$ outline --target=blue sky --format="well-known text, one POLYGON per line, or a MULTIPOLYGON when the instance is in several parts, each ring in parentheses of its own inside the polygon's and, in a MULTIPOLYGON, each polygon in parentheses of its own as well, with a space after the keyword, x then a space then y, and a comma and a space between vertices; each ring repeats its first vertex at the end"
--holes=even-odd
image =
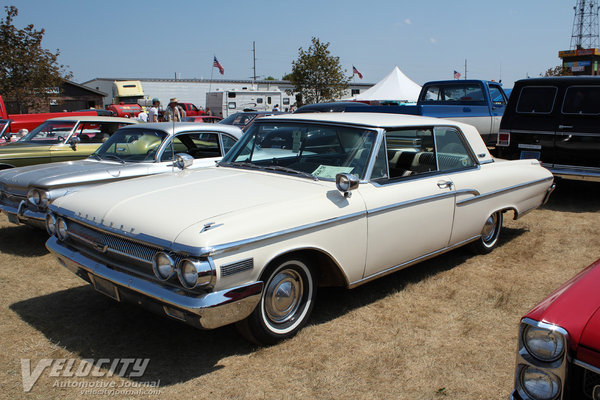
MULTIPOLYGON (((420 84, 430 80, 451 79, 454 69, 463 74, 466 59, 468 77, 503 81, 506 88, 512 87, 514 80, 537 75, 559 64, 558 51, 569 49, 575 0, 506 0, 498 1, 476 0, 423 0, 419 1, 391 0, 333 0, 273 1, 269 0, 155 1, 16 0, 10 1, 1 0, 3 18, 5 5, 15 5, 20 11, 14 23, 19 27, 32 24, 47 31, 42 45, 49 50, 61 49, 60 61, 74 73, 74 81, 82 82, 98 77, 109 78, 120 77, 173 78, 176 74, 183 79, 210 78, 213 54, 217 57, 225 69, 224 79, 249 79, 252 75, 252 42, 256 41, 257 75, 279 78, 291 71, 291 62, 297 58, 300 46, 307 50, 313 35, 330 44, 331 54, 339 57, 343 68, 351 75, 353 64, 363 73, 363 82, 376 83, 397 65, 410 78, 420 84)), ((215 69, 213 77, 221 77, 215 69)))

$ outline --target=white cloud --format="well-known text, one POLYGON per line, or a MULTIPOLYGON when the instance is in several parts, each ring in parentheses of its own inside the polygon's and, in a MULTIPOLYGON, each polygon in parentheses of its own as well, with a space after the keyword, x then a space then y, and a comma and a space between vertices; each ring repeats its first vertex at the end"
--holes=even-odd
POLYGON ((409 25, 413 24, 412 23, 411 19, 407 18, 404 20, 405 24, 409 25))
POLYGON ((432 44, 436 44, 437 42, 437 40, 435 38, 431 37, 430 39, 429 37, 429 42, 432 44))

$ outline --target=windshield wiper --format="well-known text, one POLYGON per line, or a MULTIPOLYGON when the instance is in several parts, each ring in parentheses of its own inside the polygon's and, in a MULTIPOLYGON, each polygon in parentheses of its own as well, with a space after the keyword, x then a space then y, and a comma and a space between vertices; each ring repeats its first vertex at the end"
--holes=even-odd
POLYGON ((117 161, 123 164, 126 162, 116 155, 110 154, 105 154, 104 157, 101 158, 105 159, 109 159, 117 161))
POLYGON ((92 158, 100 161, 102 160, 102 157, 96 153, 91 153, 93 154, 90 154, 88 158, 92 158))
POLYGON ((264 169, 282 172, 285 172, 299 175, 318 181, 318 177, 313 174, 306 172, 301 171, 286 167, 282 166, 274 165, 270 166, 267 166, 263 167, 264 169))
POLYGON ((260 166, 252 163, 246 162, 220 162, 216 165, 218 166, 229 167, 243 167, 255 169, 262 169, 264 168, 260 166))

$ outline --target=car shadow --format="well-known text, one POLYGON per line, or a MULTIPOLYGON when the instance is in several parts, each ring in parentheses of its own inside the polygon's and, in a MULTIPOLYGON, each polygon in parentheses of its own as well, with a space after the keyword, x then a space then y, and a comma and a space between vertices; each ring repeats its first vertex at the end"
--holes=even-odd
MULTIPOLYGON (((420 282, 427 278, 453 269, 476 255, 466 247, 461 247, 452 251, 416 264, 365 284, 351 290, 343 288, 325 288, 319 291, 317 300, 309 324, 319 324, 327 322, 355 309, 368 305, 404 289, 408 285, 420 282)), ((521 235, 527 232, 527 229, 503 227, 498 243, 499 247, 509 243, 521 235)))
MULTIPOLYGON (((150 358, 149 364, 142 378, 129 378, 135 381, 155 381, 160 379, 161 386, 168 386, 187 381, 220 369, 219 360, 234 355, 243 355, 255 352, 260 348, 247 342, 238 335, 234 326, 228 326, 209 331, 203 331, 165 317, 156 315, 134 305, 116 302, 98 293, 89 285, 77 287, 13 303, 10 307, 21 319, 44 335, 50 342, 58 344, 81 359, 118 358, 150 358)), ((324 288, 320 290, 310 324, 317 325, 337 318, 353 310, 375 302, 391 294, 402 290, 409 284, 454 268, 474 255, 466 249, 460 248, 453 251, 381 278, 352 290, 341 288, 324 288)), ((523 233, 525 229, 511 229, 505 228, 501 237, 500 247, 523 233)))
POLYGON ((580 213, 585 212, 595 212, 600 211, 600 182, 576 181, 572 180, 556 179, 556 188, 550 197, 548 202, 543 208, 555 211, 580 213))
POLYGON ((46 255, 48 252, 45 247, 45 243, 49 237, 47 231, 24 225, 5 225, 0 228, 0 253, 9 254, 25 257, 34 257, 46 255))
POLYGON ((134 381, 160 381, 163 387, 187 381, 222 368, 218 363, 222 358, 237 354, 248 354, 257 347, 240 338, 234 326, 228 326, 210 331, 203 331, 174 320, 156 315, 139 307, 125 303, 118 303, 96 292, 89 284, 14 303, 10 306, 11 310, 18 314, 21 319, 46 336, 51 343, 55 343, 82 359, 146 358, 151 359, 143 376, 138 378, 128 378, 134 381))

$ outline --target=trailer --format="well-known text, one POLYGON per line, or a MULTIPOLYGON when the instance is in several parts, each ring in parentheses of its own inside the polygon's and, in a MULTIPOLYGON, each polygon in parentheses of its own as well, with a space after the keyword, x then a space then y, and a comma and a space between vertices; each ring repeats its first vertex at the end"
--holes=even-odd
POLYGON ((281 91, 258 91, 243 90, 239 91, 228 91, 210 92, 206 93, 206 110, 210 109, 212 115, 225 118, 232 114, 243 111, 272 111, 275 109, 281 111, 288 111, 294 100, 293 96, 281 91))

